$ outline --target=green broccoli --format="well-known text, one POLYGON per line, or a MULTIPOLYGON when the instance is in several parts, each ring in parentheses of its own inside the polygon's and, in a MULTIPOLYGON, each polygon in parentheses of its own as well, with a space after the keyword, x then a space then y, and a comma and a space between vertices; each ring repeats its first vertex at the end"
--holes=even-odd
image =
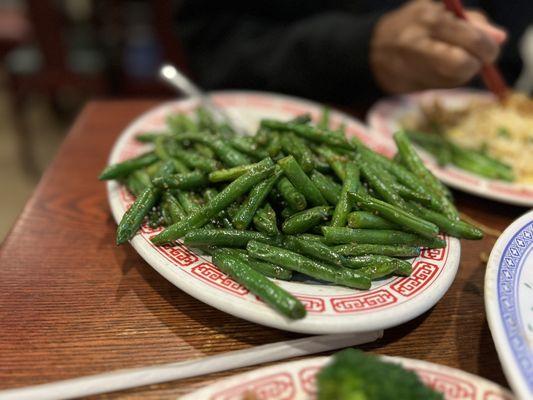
POLYGON ((434 391, 423 384, 415 373, 407 370, 397 364, 382 361, 378 357, 353 349, 347 349, 334 355, 333 360, 320 371, 317 376, 318 388, 318 400, 440 400, 444 400, 443 395, 434 391))

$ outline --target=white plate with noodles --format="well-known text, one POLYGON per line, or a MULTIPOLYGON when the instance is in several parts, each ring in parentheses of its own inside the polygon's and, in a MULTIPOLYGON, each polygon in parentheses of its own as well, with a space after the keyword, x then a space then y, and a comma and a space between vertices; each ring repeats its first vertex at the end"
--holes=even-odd
MULTIPOLYGON (((183 245, 180 240, 174 245, 156 246, 149 240, 163 229, 153 229, 144 224, 130 243, 149 264, 177 287, 203 302, 230 314, 257 323, 285 330, 313 334, 359 332, 379 330, 395 326, 419 316, 433 306, 449 288, 456 274, 460 257, 460 242, 456 238, 445 236, 446 248, 423 250, 419 256, 410 260, 414 269, 410 277, 394 277, 373 281, 371 289, 364 291, 333 285, 293 281, 275 280, 282 287, 297 297, 304 304, 308 316, 299 320, 290 320, 269 307, 244 287, 234 281, 214 266, 209 257, 183 245)), ((225 91, 213 93, 213 101, 223 108, 243 126, 254 132, 261 118, 276 118, 287 120, 308 112, 317 121, 322 111, 321 105, 304 100, 286 96, 257 92, 225 91)), ((160 131, 166 127, 165 123, 167 116, 177 113, 192 113, 198 105, 196 101, 189 99, 165 103, 141 115, 124 130, 114 145, 109 160, 110 165, 147 152, 150 146, 135 139, 138 134, 149 131, 160 131)), ((331 123, 333 127, 346 124, 346 135, 356 135, 371 148, 389 156, 394 153, 394 143, 389 139, 372 134, 363 124, 345 114, 331 111, 331 123)), ((125 186, 110 180, 107 185, 109 202, 115 219, 118 223, 134 199, 125 186)))
MULTIPOLYGON (((212 400, 310 400, 317 398, 317 373, 330 361, 332 357, 315 357, 266 367, 239 374, 220 380, 179 398, 183 400, 207 399, 212 400)), ((399 364, 408 370, 415 372, 423 384, 443 394, 444 400, 514 400, 511 393, 497 384, 472 374, 457 369, 422 361, 399 357, 389 357, 381 356, 384 361, 399 364)))
POLYGON ((492 158, 508 165, 514 176, 513 180, 490 179, 467 171, 451 164, 439 166, 434 156, 420 147, 417 147, 426 164, 439 179, 451 187, 487 198, 507 203, 529 207, 533 206, 533 164, 530 159, 533 152, 533 101, 522 96, 513 94, 505 107, 498 105, 495 98, 486 92, 469 89, 452 89, 450 90, 432 90, 388 98, 378 102, 372 107, 367 116, 370 127, 383 136, 390 138, 394 132, 404 127, 413 128, 419 131, 437 129, 443 131, 447 139, 461 148, 482 151, 492 158))

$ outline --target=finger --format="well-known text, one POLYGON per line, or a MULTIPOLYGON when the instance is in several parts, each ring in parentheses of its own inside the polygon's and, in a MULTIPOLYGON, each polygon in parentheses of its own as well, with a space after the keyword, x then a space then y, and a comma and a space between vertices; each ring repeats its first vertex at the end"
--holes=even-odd
POLYGON ((504 43, 507 39, 507 32, 501 27, 490 23, 483 13, 476 11, 468 11, 465 13, 469 22, 470 22, 477 27, 482 30, 500 45, 504 43))
POLYGON ((476 58, 462 48, 443 42, 437 41, 430 38, 421 38, 413 48, 414 57, 418 57, 417 68, 417 73, 418 81, 422 84, 437 87, 453 87, 463 85, 472 79, 479 71, 481 67, 481 62, 476 58))
POLYGON ((484 63, 492 63, 497 57, 500 49, 498 43, 488 34, 484 30, 479 28, 471 22, 465 20, 461 20, 457 18, 450 13, 447 12, 442 14, 439 22, 428 27, 430 34, 432 38, 461 48, 465 50, 484 63))

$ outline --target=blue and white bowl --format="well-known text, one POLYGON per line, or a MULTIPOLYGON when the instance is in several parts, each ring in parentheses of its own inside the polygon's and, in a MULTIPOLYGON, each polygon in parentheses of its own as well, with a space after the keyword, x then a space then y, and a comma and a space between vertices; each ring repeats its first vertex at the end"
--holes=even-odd
POLYGON ((511 224, 498 239, 491 253, 487 267, 485 278, 485 304, 490 328, 500 360, 509 383, 519 399, 533 399, 533 209, 511 224))

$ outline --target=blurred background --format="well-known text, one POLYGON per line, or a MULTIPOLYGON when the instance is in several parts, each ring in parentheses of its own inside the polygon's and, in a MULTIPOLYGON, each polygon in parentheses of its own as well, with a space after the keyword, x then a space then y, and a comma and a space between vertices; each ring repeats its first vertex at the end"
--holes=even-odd
POLYGON ((73 120, 88 99, 103 97, 165 97, 173 94, 155 79, 157 68, 164 59, 183 67, 180 45, 173 32, 173 5, 171 0, 144 1, 120 0, 0 0, 0 127, 0 181, 5 189, 0 204, 0 242, 3 240, 57 149, 73 120))
MULTIPOLYGON (((365 45, 355 52, 340 30, 326 18, 314 18, 316 9, 327 9, 330 4, 352 4, 368 14, 368 18, 360 20, 361 31, 385 11, 374 15, 369 10, 378 9, 391 10, 405 3, 397 0, 369 1, 298 1, 272 0, 265 2, 187 0, 0 0, 0 177, 5 193, 0 199, 0 243, 17 217, 76 116, 87 100, 101 98, 145 97, 162 98, 176 95, 157 80, 156 71, 163 61, 170 61, 189 75, 182 43, 176 32, 188 46, 197 81, 206 88, 242 87, 283 92, 327 101, 328 91, 340 96, 341 92, 353 96, 354 88, 346 84, 345 75, 350 75, 361 98, 371 103, 371 79, 358 79, 359 76, 371 76, 360 57, 368 57, 365 45), (328 41, 320 40, 302 46, 297 39, 301 26, 296 24, 293 30, 283 31, 289 21, 297 20, 300 14, 310 16, 311 25, 304 21, 303 29, 313 41, 316 31, 329 39, 332 33, 339 43, 345 45, 350 63, 331 63, 320 51, 328 51, 328 41), (260 53, 254 68, 245 68, 240 57, 227 57, 228 49, 237 54, 260 53), (256 8, 259 16, 250 22, 245 18, 248 12, 256 8), (224 37, 225 31, 229 43, 220 50, 216 46, 224 37), (278 70, 272 55, 272 46, 278 47, 278 70), (313 52, 306 53, 316 45, 321 59, 312 58, 313 52), (313 79, 325 69, 329 74, 327 79, 313 79), (261 41, 256 40, 258 32, 271 32, 261 41), (312 75, 308 65, 318 65, 312 75), (292 32, 292 42, 288 40, 286 32, 292 32), (267 16, 276 21, 269 26, 267 16), (270 71, 261 76, 257 71, 270 71)), ((464 1, 494 11, 492 17, 509 31, 509 39, 499 63, 510 65, 511 81, 531 93, 533 86, 533 28, 523 31, 533 20, 531 0, 497 1, 464 1), (522 41, 523 69, 520 62, 518 42, 521 36, 530 38, 522 41)), ((368 41, 365 35, 359 35, 362 45, 368 41)))

